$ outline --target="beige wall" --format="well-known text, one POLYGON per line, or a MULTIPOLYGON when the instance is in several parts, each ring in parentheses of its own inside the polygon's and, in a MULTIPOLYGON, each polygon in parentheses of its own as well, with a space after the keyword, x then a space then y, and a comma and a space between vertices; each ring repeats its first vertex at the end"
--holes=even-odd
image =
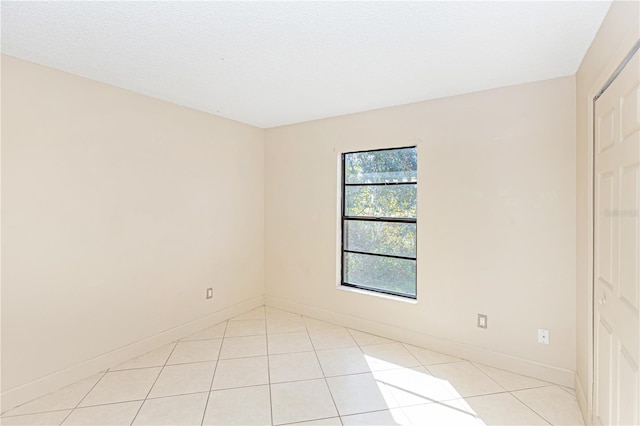
POLYGON ((403 328, 573 372, 575 366, 575 82, 573 76, 266 130, 265 239, 266 291, 267 297, 403 328), (418 239, 418 303, 412 304, 336 289, 338 182, 338 161, 340 152, 417 144, 419 152, 418 239), (551 345, 537 344, 537 328, 549 328, 551 345), (489 327, 486 331, 476 327, 476 314, 488 314, 489 327))
POLYGON ((640 38, 640 2, 614 1, 607 16, 587 53, 576 75, 576 106, 577 110, 576 151, 577 158, 576 203, 576 275, 577 281, 576 302, 577 372, 578 396, 586 418, 590 389, 592 369, 591 365, 592 279, 591 271, 592 231, 592 147, 592 104, 593 98, 633 46, 640 38))
POLYGON ((264 167, 263 130, 157 100, 2 55, 2 392, 100 355, 263 294, 263 179, 264 167), (215 287, 215 300, 205 301, 205 288, 215 287))

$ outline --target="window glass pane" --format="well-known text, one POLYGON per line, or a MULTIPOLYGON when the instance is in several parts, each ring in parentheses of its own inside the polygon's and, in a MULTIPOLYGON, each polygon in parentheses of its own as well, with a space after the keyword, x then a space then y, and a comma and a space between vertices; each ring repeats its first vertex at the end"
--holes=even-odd
POLYGON ((344 226, 344 248, 349 250, 408 257, 416 257, 416 223, 410 223, 376 222, 370 221, 346 220, 344 226))
POLYGON ((397 182, 417 182, 417 153, 416 148, 404 148, 400 149, 362 152, 345 154, 345 183, 374 183, 397 182))
POLYGON ((359 254, 344 252, 344 279, 345 283, 389 292, 409 295, 415 298, 416 294, 416 260, 411 260, 390 258, 371 255, 359 254))
POLYGON ((376 186, 349 186, 345 187, 345 216, 393 217, 412 218, 416 218, 417 183, 406 185, 376 186))

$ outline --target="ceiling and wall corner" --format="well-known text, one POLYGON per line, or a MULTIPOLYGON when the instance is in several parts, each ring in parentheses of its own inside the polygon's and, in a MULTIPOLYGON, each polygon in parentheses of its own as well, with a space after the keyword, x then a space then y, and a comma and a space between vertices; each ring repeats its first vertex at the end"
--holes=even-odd
POLYGON ((26 2, 1 1, 2 53, 192 108, 266 128, 575 74, 610 5, 610 1, 582 2, 189 2, 26 2))

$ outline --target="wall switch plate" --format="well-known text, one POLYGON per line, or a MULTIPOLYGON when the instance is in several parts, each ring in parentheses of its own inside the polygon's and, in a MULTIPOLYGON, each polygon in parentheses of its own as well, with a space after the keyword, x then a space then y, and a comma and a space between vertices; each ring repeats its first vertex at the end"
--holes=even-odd
POLYGON ((477 326, 480 328, 487 328, 487 315, 482 314, 478 314, 477 322, 477 326))
POLYGON ((538 329, 538 343, 543 344, 549 344, 549 330, 543 329, 538 329))
POLYGON ((207 288, 206 293, 206 299, 212 299, 213 297, 213 288, 207 288))

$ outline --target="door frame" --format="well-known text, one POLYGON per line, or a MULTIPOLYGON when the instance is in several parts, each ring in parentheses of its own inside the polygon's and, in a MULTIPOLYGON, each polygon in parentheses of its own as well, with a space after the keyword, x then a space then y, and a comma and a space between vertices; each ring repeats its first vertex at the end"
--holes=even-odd
POLYGON ((633 46, 627 53, 618 51, 616 55, 612 55, 613 59, 608 62, 592 87, 587 98, 588 118, 588 144, 587 153, 588 157, 587 178, 587 225, 588 229, 587 242, 587 274, 588 282, 587 301, 588 305, 587 316, 588 323, 587 334, 587 375, 587 383, 588 389, 581 389, 580 382, 576 375, 575 385, 578 397, 586 397, 586 401, 579 401, 587 404, 587 412, 585 418, 588 424, 592 424, 594 411, 593 409, 595 361, 595 300, 594 296, 595 290, 595 246, 594 242, 595 226, 594 220, 595 204, 594 195, 595 189, 595 104, 597 100, 612 83, 640 48, 640 40, 637 40, 633 46), (623 60, 617 59, 624 53, 623 60))

